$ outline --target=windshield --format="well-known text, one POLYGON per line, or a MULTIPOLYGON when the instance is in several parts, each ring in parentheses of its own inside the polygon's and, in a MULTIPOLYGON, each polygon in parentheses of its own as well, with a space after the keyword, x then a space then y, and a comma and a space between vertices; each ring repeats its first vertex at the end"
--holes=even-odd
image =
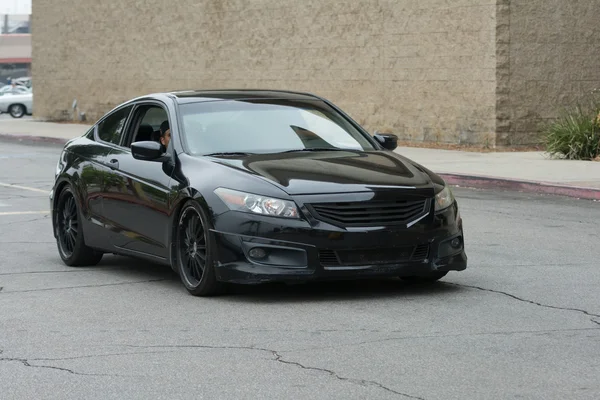
POLYGON ((245 153, 268 153, 312 149, 328 149, 373 150, 374 148, 366 138, 344 118, 323 101, 262 100, 248 101, 223 101, 188 103, 180 105, 183 127, 182 132, 191 154, 195 155, 236 152, 245 153))

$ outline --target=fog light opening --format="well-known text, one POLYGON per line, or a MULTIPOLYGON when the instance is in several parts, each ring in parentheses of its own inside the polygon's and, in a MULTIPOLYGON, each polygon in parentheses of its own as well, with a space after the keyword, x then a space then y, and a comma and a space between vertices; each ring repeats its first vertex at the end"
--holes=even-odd
POLYGON ((451 247, 455 248, 456 249, 460 248, 461 244, 461 240, 458 236, 457 238, 454 238, 450 243, 451 247))
POLYGON ((263 259, 267 257, 267 252, 265 249, 257 247, 253 248, 249 251, 249 256, 255 259, 263 259))

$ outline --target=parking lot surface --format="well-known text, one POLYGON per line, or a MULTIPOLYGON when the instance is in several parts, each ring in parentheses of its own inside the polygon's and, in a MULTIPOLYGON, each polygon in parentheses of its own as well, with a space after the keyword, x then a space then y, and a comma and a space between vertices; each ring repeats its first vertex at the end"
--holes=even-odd
POLYGON ((0 162, 0 399, 180 399, 187 398, 226 399, 596 399, 600 398, 600 274, 597 246, 599 238, 600 204, 582 200, 504 192, 455 189, 464 221, 469 268, 464 272, 451 273, 434 285, 412 285, 393 279, 288 286, 278 285, 232 287, 226 295, 202 299, 189 295, 171 269, 123 257, 107 255, 96 268, 70 268, 61 263, 51 230, 48 196, 60 147, 2 143, 0 162))

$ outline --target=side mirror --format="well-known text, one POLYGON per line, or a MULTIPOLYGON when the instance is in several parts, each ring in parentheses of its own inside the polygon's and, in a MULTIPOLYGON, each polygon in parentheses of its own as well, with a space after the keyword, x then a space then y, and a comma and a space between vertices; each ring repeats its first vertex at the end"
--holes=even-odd
POLYGON ((374 137, 384 148, 389 150, 393 150, 397 148, 398 137, 396 135, 392 134, 375 134, 374 137))
POLYGON ((132 143, 131 148, 133 157, 138 160, 155 161, 163 161, 163 151, 162 146, 160 143, 153 141, 141 141, 132 143))

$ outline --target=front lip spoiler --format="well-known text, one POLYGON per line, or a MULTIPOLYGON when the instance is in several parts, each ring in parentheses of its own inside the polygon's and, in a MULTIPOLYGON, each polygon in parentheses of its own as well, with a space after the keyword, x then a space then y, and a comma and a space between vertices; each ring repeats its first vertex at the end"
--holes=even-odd
POLYGON ((357 280, 366 279, 389 278, 415 276, 425 276, 435 272, 464 271, 467 267, 466 255, 464 252, 451 257, 445 265, 438 265, 434 262, 426 264, 416 263, 377 265, 359 269, 337 268, 331 268, 319 270, 293 270, 288 268, 270 267, 257 268, 249 263, 243 262, 237 262, 219 265, 216 269, 217 279, 220 281, 237 284, 258 284, 274 282, 293 283, 300 283, 324 281, 357 280))

